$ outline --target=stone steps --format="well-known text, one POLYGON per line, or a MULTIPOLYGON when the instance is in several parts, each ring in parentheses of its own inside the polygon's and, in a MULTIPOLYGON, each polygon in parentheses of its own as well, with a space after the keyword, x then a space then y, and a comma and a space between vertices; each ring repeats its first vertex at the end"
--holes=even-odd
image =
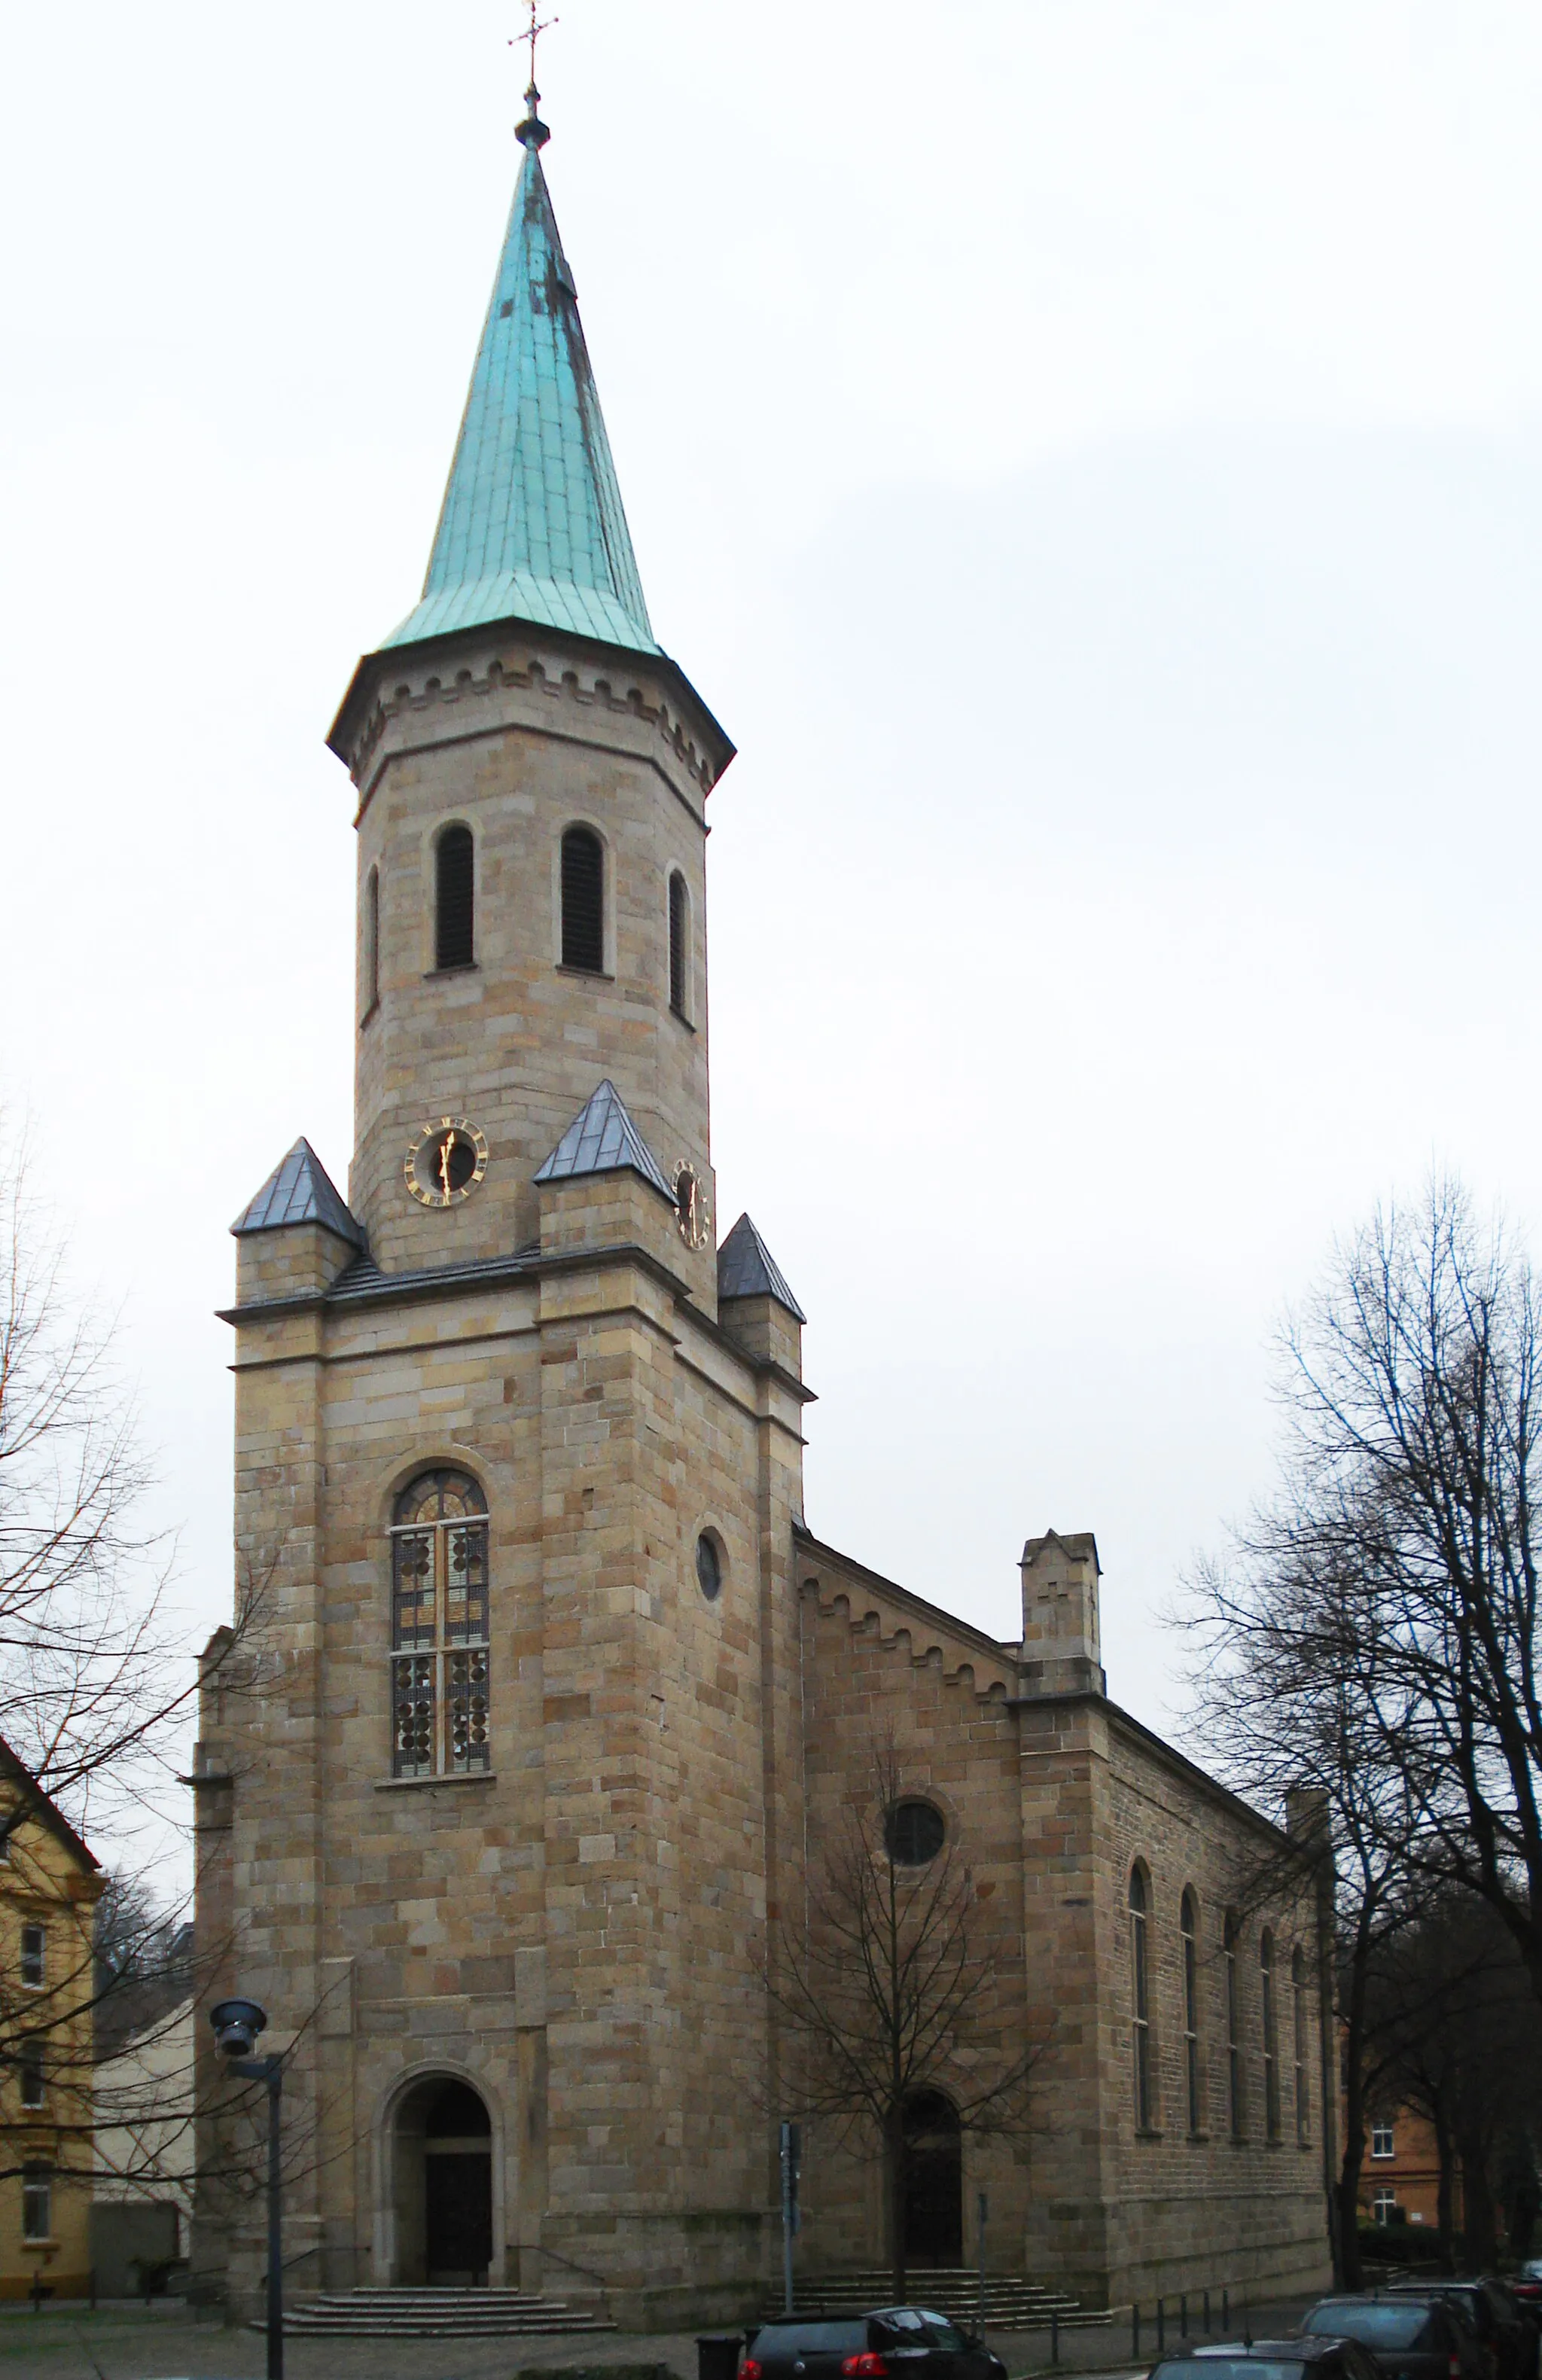
MULTIPOLYGON (((987 2274, 984 2294, 984 2325, 989 2329, 1013 2331, 1050 2327, 1052 2318, 1064 2329, 1107 2326, 1112 2319, 1110 2313, 1084 2310, 1075 2298, 1021 2277, 987 2274)), ((891 2301, 892 2278, 887 2270, 868 2270, 798 2277, 795 2284, 795 2310, 800 2313, 856 2313, 891 2301)), ((910 2268, 906 2275, 907 2301, 971 2325, 979 2323, 981 2309, 979 2276, 962 2268, 910 2268)), ((765 2319, 774 2318, 783 2309, 767 2307, 765 2319)))
POLYGON ((615 2325, 602 2316, 535 2293, 505 2289, 365 2289, 344 2292, 323 2293, 285 2313, 285 2335, 320 2337, 517 2338, 613 2331, 615 2325))

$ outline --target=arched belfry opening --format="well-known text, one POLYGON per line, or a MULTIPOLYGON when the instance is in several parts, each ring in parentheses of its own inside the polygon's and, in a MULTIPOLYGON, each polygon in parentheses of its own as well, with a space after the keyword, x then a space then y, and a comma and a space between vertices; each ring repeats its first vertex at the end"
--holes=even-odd
POLYGON ((953 2267, 963 2263, 963 2192, 962 2133, 958 2111, 941 2091, 920 2091, 913 2095, 905 2107, 905 2163, 904 2198, 905 2249, 907 2261, 919 2267, 953 2267))
POLYGON ((431 2074, 405 2093, 396 2108, 392 2138, 396 2243, 395 2281, 403 2287, 485 2287, 493 2261, 492 2126, 486 2105, 473 2086, 454 2076, 431 2074))

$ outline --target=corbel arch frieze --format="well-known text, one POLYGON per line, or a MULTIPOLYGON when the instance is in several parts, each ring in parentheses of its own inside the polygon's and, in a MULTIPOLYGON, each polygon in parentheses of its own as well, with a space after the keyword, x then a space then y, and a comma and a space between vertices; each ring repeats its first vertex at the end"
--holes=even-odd
POLYGON ((972 1694, 979 1706, 1004 1705, 1011 1689, 1004 1661, 999 1666, 947 1641, 941 1632, 934 1634, 924 1624, 917 1630, 916 1613, 888 1606, 868 1591, 854 1594, 849 1583, 837 1584, 805 1563, 800 1594, 815 1606, 821 1620, 844 1619, 853 1638, 875 1636, 883 1653, 904 1657, 911 1670, 939 1671, 943 1684, 972 1694))
POLYGON ((360 796, 359 815, 373 791, 374 763, 391 723, 407 715, 456 705, 487 715, 467 731, 530 724, 525 704, 516 717, 502 698, 512 695, 644 722, 705 796, 717 780, 712 759, 696 740, 681 713, 662 698, 653 698, 638 680, 626 681, 599 664, 549 666, 536 654, 524 661, 493 654, 480 672, 464 665, 455 670, 402 665, 398 673, 382 667, 372 699, 359 722, 348 753, 348 765, 360 796))

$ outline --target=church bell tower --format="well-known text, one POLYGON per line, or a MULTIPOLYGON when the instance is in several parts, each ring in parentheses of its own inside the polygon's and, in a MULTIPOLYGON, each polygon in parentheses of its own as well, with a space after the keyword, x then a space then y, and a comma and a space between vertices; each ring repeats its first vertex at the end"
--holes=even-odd
MULTIPOLYGON (((237 1627, 210 1646, 198 1751, 199 1923, 225 1989, 259 1999, 285 2063, 286 2129, 312 2144, 285 2197, 285 2247, 314 2286, 553 2286, 632 2325, 722 2318, 759 2284, 771 2199, 768 2138, 743 2112, 765 2074, 768 2022, 756 1963, 797 1817, 795 1524, 801 1513, 801 1311, 749 1218, 719 1232, 709 1129, 706 803, 734 747, 651 629, 540 152, 548 137, 530 91, 516 188, 420 601, 356 671, 328 740, 353 779, 358 849, 355 1135, 346 1199, 301 1139, 239 1216, 235 1307, 237 1627)), ((204 2286, 257 2311, 261 2252, 249 2200, 219 2180, 238 2156, 205 2045, 195 2265, 204 2286)))
POLYGON ((612 1085, 678 1204, 695 1293, 716 1302, 705 1222, 715 1210, 709 1144, 705 805, 734 748, 704 703, 654 639, 541 156, 548 133, 532 102, 517 134, 525 152, 419 604, 358 668, 329 738, 358 787, 358 970, 355 1145, 348 1199, 382 1269, 398 1269, 502 1257, 540 1241, 538 1174, 602 1081, 612 1085))

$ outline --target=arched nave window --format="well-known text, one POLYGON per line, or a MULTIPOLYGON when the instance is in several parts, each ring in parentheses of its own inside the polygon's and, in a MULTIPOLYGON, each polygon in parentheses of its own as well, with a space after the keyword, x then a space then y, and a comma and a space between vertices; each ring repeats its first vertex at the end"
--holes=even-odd
POLYGON ((474 1772, 490 1767, 489 1708, 489 1583, 487 1505, 480 1488, 469 1475, 448 1468, 421 1473, 398 1496, 394 1515, 392 1652, 393 1774, 397 1777, 474 1772))
POLYGON ((1298 2143, 1305 2144, 1309 2141, 1309 2092, 1307 2053, 1307 1987, 1306 1961, 1299 1946, 1293 1954, 1292 1968, 1295 2119, 1298 2143))
POLYGON ((1128 1895, 1130 1916, 1134 2104, 1137 2132, 1152 2129, 1152 2079, 1149 1998, 1148 1894, 1144 1870, 1137 1864, 1131 1872, 1128 1895))
POLYGON ((1193 1888, 1185 1888, 1181 1901, 1186 2113, 1188 2132, 1196 2134, 1201 2127, 1200 2069, 1198 2028, 1197 1903, 1193 1888))
POLYGON ((1267 1928, 1260 1937, 1260 2012, 1264 2067, 1266 2129, 1269 2140, 1275 2141, 1280 2138, 1280 2090, 1278 2051, 1274 1938, 1267 1928))

